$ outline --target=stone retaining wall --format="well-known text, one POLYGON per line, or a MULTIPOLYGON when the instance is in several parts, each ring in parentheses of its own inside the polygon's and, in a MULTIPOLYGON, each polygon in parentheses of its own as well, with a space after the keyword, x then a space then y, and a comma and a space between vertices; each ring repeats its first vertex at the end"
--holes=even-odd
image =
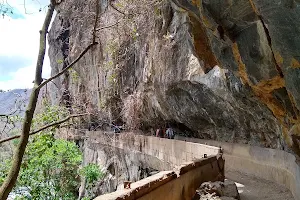
POLYGON ((115 192, 99 196, 94 200, 114 200, 118 199, 129 200, 150 200, 148 199, 163 200, 169 199, 172 200, 191 200, 194 195, 196 190, 203 182, 210 181, 224 181, 224 161, 222 157, 216 156, 210 156, 207 158, 203 158, 193 162, 187 163, 178 168, 178 170, 170 171, 163 171, 159 173, 154 175, 131 184, 131 189, 126 189, 118 190, 115 192))
POLYGON ((184 140, 190 142, 206 144, 218 147, 222 147, 224 151, 224 155, 226 162, 225 171, 231 170, 238 171, 256 176, 277 183, 286 187, 291 191, 295 199, 296 200, 300 200, 300 167, 296 164, 296 160, 295 156, 287 152, 281 150, 265 148, 258 147, 254 146, 231 143, 222 142, 209 140, 205 140, 193 138, 177 137, 175 139, 184 140))
POLYGON ((185 162, 191 161, 196 159, 203 158, 205 153, 206 156, 215 155, 219 154, 220 148, 212 146, 196 143, 188 142, 177 140, 173 140, 162 138, 148 136, 136 135, 132 133, 126 133, 124 132, 120 134, 108 133, 104 133, 100 131, 88 131, 86 135, 89 140, 94 143, 99 143, 116 147, 121 149, 141 152, 151 156, 157 157, 161 160, 174 166, 180 165, 185 162))
POLYGON ((124 189, 111 193, 97 197, 96 200, 128 199, 138 199, 145 200, 152 199, 163 200, 167 199, 178 200, 190 200, 194 195, 197 188, 205 181, 211 181, 224 180, 224 160, 220 152, 220 148, 197 143, 188 142, 177 140, 172 140, 148 136, 137 135, 130 133, 123 133, 119 134, 109 133, 104 133, 100 131, 86 132, 85 137, 89 139, 94 145, 107 145, 132 152, 137 152, 155 157, 174 168, 172 171, 163 171, 157 174, 133 183, 132 184, 131 189, 124 189))

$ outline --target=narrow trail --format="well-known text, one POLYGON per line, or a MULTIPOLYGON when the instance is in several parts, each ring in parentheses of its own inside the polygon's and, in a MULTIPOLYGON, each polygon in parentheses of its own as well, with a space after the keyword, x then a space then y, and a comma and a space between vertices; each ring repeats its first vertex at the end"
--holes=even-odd
POLYGON ((227 171, 225 175, 226 175, 226 178, 235 182, 236 182, 238 189, 240 194, 241 200, 294 200, 294 199, 290 191, 286 188, 275 183, 249 175, 234 171, 227 171))

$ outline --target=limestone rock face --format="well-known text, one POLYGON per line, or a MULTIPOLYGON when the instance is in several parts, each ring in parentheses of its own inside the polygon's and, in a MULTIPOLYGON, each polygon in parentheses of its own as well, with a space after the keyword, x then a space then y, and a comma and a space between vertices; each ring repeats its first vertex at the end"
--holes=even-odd
MULTIPOLYGON (((124 188, 123 182, 128 181, 135 182, 159 172, 157 170, 152 168, 146 158, 135 152, 130 152, 120 149, 105 145, 93 143, 93 142, 89 140, 82 141, 83 147, 83 165, 87 165, 89 163, 94 163, 100 166, 101 170, 103 174, 103 178, 99 181, 90 189, 93 197, 96 197, 103 194, 113 192, 117 190, 117 188, 124 188)), ((89 192, 84 189, 84 182, 83 180, 81 186, 79 190, 79 196, 82 197, 89 192)), ((157 159, 154 159, 157 165, 163 163, 157 159)))
POLYGON ((71 104, 75 101, 88 103, 86 108, 98 111, 112 120, 121 120, 125 112, 132 112, 141 128, 147 131, 166 122, 181 129, 187 130, 195 137, 256 145, 297 151, 298 146, 290 138, 300 133, 289 132, 290 128, 299 123, 300 95, 300 28, 300 2, 296 0, 228 0, 224 1, 214 0, 203 0, 141 1, 133 0, 129 2, 122 0, 111 1, 101 0, 91 0, 79 1, 64 1, 56 7, 57 13, 49 34, 49 52, 53 75, 61 70, 74 60, 91 42, 95 33, 98 44, 88 51, 69 73, 57 79, 51 87, 51 98, 54 103, 64 103, 71 104), (95 27, 97 9, 100 13, 95 27), (143 105, 135 109, 136 101, 143 105))

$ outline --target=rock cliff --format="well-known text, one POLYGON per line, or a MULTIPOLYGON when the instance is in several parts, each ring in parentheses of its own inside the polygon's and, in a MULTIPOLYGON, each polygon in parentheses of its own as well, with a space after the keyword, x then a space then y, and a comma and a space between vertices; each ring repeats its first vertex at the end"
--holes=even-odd
POLYGON ((223 0, 107 0, 71 0, 62 2, 56 7, 57 13, 49 34, 49 53, 53 75, 61 70, 76 58, 90 43, 95 33, 98 44, 88 51, 82 59, 71 70, 52 85, 51 99, 55 103, 64 103, 70 106, 74 101, 85 102, 88 110, 101 111, 102 115, 116 121, 123 120, 137 128, 147 131, 167 122, 181 129, 189 130, 193 137, 227 141, 290 150, 300 155, 299 145, 297 139, 299 132, 290 130, 299 130, 300 87, 300 2, 296 0, 223 0))

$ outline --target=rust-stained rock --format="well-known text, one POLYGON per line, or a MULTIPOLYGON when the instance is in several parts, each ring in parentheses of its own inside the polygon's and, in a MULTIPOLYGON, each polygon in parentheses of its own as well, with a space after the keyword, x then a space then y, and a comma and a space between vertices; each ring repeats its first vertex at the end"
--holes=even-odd
MULTIPOLYGON (((154 5, 136 0, 130 2, 118 0, 111 2, 119 7, 120 12, 101 0, 100 5, 101 14, 96 33, 98 45, 89 51, 74 67, 74 71, 56 80, 52 87, 51 99, 54 103, 75 101, 89 102, 88 108, 102 114, 90 120, 96 120, 104 116, 112 120, 122 121, 122 110, 124 101, 130 95, 139 93, 143 104, 137 115, 142 129, 148 132, 168 122, 179 130, 194 137, 255 145, 299 152, 289 138, 289 130, 300 121, 300 58, 300 20, 299 16, 300 8, 299 1, 291 0, 282 1, 278 0, 236 0, 226 1, 212 0, 194 1, 184 0, 162 1, 154 5), (70 95, 78 98, 69 99, 70 95)), ((49 33, 49 53, 53 75, 61 70, 77 56, 90 42, 95 21, 96 1, 72 1, 64 1, 56 8, 58 12, 49 33)), ((87 120, 82 119, 83 125, 87 128, 87 120)))

